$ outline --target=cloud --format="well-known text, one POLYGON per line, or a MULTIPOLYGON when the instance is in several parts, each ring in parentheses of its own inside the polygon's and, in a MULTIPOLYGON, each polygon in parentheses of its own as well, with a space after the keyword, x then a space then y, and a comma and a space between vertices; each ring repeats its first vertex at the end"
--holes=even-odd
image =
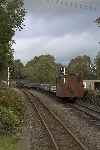
POLYGON ((53 38, 47 37, 42 37, 30 39, 22 38, 24 39, 19 39, 15 42, 17 42, 17 45, 15 45, 16 52, 16 58, 20 58, 24 61, 22 62, 26 62, 31 59, 35 56, 38 56, 42 54, 50 54, 55 56, 57 61, 60 62, 68 62, 71 58, 76 56, 79 55, 86 54, 91 56, 95 55, 98 50, 97 47, 98 46, 97 44, 98 38, 95 34, 94 37, 89 33, 83 32, 84 33, 76 34, 66 34, 65 36, 53 38))
MULTIPOLYGON (((99 48, 98 47, 98 43, 100 39, 100 28, 98 28, 94 22, 93 22, 98 15, 99 17, 99 13, 98 11, 94 11, 88 10, 85 8, 80 9, 78 4, 77 8, 73 9, 74 5, 72 8, 68 6, 68 7, 63 6, 65 5, 58 4, 52 5, 55 3, 55 0, 52 1, 53 4, 50 4, 49 5, 49 9, 47 6, 49 1, 49 4, 50 0, 39 0, 35 1, 36 0, 30 0, 30 4, 28 0, 25 0, 25 7, 28 8, 28 12, 26 16, 25 25, 24 30, 20 32, 17 32, 14 38, 16 42, 16 45, 14 45, 15 53, 15 59, 19 58, 24 62, 26 62, 31 59, 36 55, 38 56, 42 54, 46 54, 48 53, 55 56, 57 61, 63 63, 67 62, 73 57, 78 56, 76 55, 86 54, 92 56, 90 57, 94 57, 99 48)), ((88 0, 89 5, 100 7, 100 1, 98 0, 88 0)), ((87 1, 87 0, 77 0, 77 2, 84 2, 85 5, 87 1)), ((74 2, 75 4, 76 0, 70 0, 70 2, 74 2)), ((65 1, 69 2, 69 0, 65 1)), ((68 5, 70 4, 72 3, 68 3, 68 5)))
POLYGON ((49 15, 46 19, 44 16, 39 16, 37 17, 31 14, 30 14, 26 17, 25 24, 26 25, 24 29, 21 33, 19 32, 17 32, 16 37, 24 36, 25 37, 30 37, 47 36, 61 36, 67 33, 71 33, 75 32, 76 33, 90 31, 95 32, 97 29, 99 33, 99 28, 96 28, 96 24, 94 23, 95 17, 96 19, 97 14, 87 13, 78 13, 77 15, 75 14, 67 14, 62 16, 57 16, 50 18, 49 15))

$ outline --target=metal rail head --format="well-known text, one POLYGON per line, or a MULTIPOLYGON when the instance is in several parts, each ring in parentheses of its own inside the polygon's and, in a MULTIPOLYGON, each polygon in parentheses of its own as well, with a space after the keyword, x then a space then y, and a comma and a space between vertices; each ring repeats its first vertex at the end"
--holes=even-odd
POLYGON ((90 116, 96 119, 100 120, 100 112, 97 111, 92 109, 93 108, 90 108, 81 104, 74 104, 73 107, 74 107, 80 111, 85 113, 90 116))

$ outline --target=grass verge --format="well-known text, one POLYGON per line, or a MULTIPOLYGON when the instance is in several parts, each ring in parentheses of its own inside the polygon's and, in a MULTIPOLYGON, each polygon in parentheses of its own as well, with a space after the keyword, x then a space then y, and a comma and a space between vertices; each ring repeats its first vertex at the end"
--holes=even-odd
POLYGON ((23 96, 16 90, 8 88, 0 88, 0 150, 19 150, 19 144, 20 134, 24 121, 23 122, 24 118, 25 106, 25 101, 23 96))
POLYGON ((0 150, 19 150, 19 148, 18 139, 16 137, 12 136, 0 136, 0 150))

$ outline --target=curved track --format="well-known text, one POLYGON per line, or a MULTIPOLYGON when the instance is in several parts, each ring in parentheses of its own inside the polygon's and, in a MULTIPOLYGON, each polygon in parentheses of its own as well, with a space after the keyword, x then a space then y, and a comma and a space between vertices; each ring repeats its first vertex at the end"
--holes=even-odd
POLYGON ((45 106, 45 105, 40 99, 36 97, 28 90, 25 90, 23 91, 25 95, 27 95, 28 98, 30 102, 35 109, 39 116, 41 121, 42 121, 46 129, 47 130, 50 137, 56 150, 68 150, 66 149, 71 150, 88 150, 88 148, 83 145, 75 136, 63 123, 60 119, 60 118, 57 117, 56 114, 55 114, 49 110, 49 108, 45 106))

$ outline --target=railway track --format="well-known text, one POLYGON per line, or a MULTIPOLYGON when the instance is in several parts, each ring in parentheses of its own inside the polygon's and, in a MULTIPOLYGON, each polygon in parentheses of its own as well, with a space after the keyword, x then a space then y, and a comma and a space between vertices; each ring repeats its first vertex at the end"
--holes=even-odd
POLYGON ((79 104, 75 104, 71 106, 78 110, 85 113, 87 115, 91 117, 90 121, 95 123, 95 125, 100 126, 100 112, 89 107, 85 105, 79 104))
MULTIPOLYGON (((85 105, 77 103, 75 104, 68 103, 72 106, 70 107, 74 107, 74 108, 79 110, 79 111, 83 112, 89 116, 99 121, 100 119, 100 111, 98 111, 95 109, 89 107, 85 105)), ((64 102, 64 106, 67 102, 61 98, 57 98, 56 96, 51 94, 51 95, 47 93, 43 93, 46 94, 48 96, 49 96, 58 102, 62 102, 60 103, 64 102)), ((100 126, 100 123, 99 124, 100 126)))
MULTIPOLYGON (((32 149, 39 150, 41 149, 42 150, 46 149, 44 150, 57 150, 55 143, 52 138, 50 134, 48 133, 48 129, 47 129, 45 124, 38 113, 37 114, 37 110, 36 108, 31 100, 29 93, 27 93, 27 92, 23 90, 22 92, 25 94, 25 98, 27 102, 26 101, 27 105, 32 105, 31 106, 31 108, 27 111, 31 111, 31 117, 33 118, 28 118, 28 132, 30 132, 30 127, 31 129, 31 137, 29 137, 30 139, 29 145, 30 149, 27 150, 34 150, 32 149)), ((30 107, 30 106, 27 106, 29 107, 30 107)), ((27 117, 29 117, 28 115, 27 117)))
MULTIPOLYGON (((75 104, 68 103, 72 106, 70 107, 74 107, 74 108, 79 110, 79 111, 83 112, 89 116, 99 121, 100 119, 100 111, 98 111, 95 109, 89 107, 85 105, 77 103, 75 104)), ((64 102, 64 106, 67 102, 61 98, 57 98, 56 96, 51 94, 52 95, 49 94, 50 97, 56 99, 56 101, 61 102, 65 101, 64 102)), ((47 95, 48 97, 48 93, 44 93, 47 95)), ((100 123, 99 124, 100 126, 100 123)))
POLYGON ((78 138, 74 136, 76 135, 73 135, 73 134, 63 123, 60 119, 60 118, 57 117, 56 114, 55 114, 49 110, 49 109, 39 98, 35 96, 29 91, 24 90, 23 93, 24 91, 24 93, 28 98, 30 102, 34 108, 36 112, 39 116, 41 121, 45 127, 54 146, 54 149, 59 150, 88 150, 88 148, 83 145, 78 139, 78 138))

